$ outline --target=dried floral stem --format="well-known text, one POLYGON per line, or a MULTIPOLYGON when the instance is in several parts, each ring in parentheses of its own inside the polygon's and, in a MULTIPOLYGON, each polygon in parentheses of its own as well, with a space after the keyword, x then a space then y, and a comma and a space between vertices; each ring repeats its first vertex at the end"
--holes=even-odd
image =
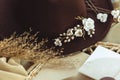
POLYGON ((24 32, 24 33, 18 36, 14 33, 10 38, 7 38, 1 41, 0 42, 0 56, 9 57, 17 57, 21 59, 28 60, 35 62, 38 62, 43 63, 47 61, 48 59, 56 57, 56 55, 60 54, 60 53, 53 50, 53 48, 48 49, 43 47, 46 45, 44 44, 48 41, 44 39, 43 40, 39 42, 37 41, 37 37, 36 37, 38 33, 37 33, 33 35, 30 34, 30 32, 24 32))

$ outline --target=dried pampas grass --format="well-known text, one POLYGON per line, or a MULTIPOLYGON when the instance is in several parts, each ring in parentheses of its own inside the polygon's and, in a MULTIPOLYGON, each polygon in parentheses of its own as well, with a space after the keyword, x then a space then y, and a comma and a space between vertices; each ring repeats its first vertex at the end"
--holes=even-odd
POLYGON ((48 60, 55 57, 60 54, 58 51, 54 51, 54 49, 52 48, 48 49, 44 47, 44 46, 47 41, 48 40, 43 39, 42 41, 38 42, 37 41, 37 33, 32 35, 31 36, 30 32, 24 32, 24 33, 18 36, 14 33, 10 38, 7 38, 1 41, 0 42, 0 56, 9 57, 17 57, 24 60, 28 60, 30 61, 43 63, 48 60))

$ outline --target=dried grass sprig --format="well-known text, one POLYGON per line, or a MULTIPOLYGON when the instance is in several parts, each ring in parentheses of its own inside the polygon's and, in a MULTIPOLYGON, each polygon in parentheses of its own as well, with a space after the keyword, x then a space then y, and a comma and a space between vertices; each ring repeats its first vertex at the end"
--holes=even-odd
POLYGON ((36 37, 38 33, 31 35, 30 32, 24 32, 24 33, 18 36, 18 34, 17 36, 15 32, 10 38, 3 39, 5 40, 0 41, 0 56, 9 57, 17 57, 21 59, 28 60, 35 62, 38 62, 43 63, 48 60, 55 57, 60 54, 58 51, 54 51, 54 49, 52 48, 48 49, 44 47, 46 42, 48 41, 45 39, 43 39, 43 40, 39 42, 37 41, 37 37, 36 37))

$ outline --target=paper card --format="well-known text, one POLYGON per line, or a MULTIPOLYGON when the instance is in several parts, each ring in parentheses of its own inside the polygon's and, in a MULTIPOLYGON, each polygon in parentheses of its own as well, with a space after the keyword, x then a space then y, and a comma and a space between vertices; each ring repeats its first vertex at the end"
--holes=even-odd
POLYGON ((87 76, 96 80, 99 80, 104 77, 112 77, 116 79, 116 80, 120 80, 120 79, 117 78, 120 78, 118 75, 120 76, 120 54, 114 52, 103 47, 99 46, 98 46, 93 53, 86 61, 79 70, 79 72, 87 76))

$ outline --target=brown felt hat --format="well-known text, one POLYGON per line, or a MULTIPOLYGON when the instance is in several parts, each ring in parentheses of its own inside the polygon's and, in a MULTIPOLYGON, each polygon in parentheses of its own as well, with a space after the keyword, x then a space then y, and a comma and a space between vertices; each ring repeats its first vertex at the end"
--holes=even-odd
MULTIPOLYGON (((79 23, 73 17, 80 16, 87 18, 89 17, 92 18, 95 22, 95 33, 91 39, 88 35, 83 36, 85 37, 85 39, 81 38, 77 38, 72 41, 69 43, 63 44, 63 46, 59 48, 64 48, 64 53, 70 53, 74 52, 79 51, 103 39, 109 30, 110 27, 112 22, 112 18, 111 15, 108 15, 108 19, 107 22, 103 23, 98 20, 94 11, 89 9, 90 8, 86 3, 87 0, 0 0, 0 34, 1 38, 7 37, 10 36, 15 30, 17 33, 21 33, 29 29, 30 26, 33 30, 35 32, 39 31, 40 32, 39 36, 40 40, 42 38, 48 38, 50 43, 49 42, 50 47, 51 45, 54 46, 54 44, 53 39, 54 39, 59 36, 60 33, 64 33, 68 29, 77 23, 79 23)), ((93 4, 97 7, 109 10, 112 10, 113 8, 111 1, 112 0, 91 0, 93 4)), ((55 47, 58 48, 60 47, 55 47)))

